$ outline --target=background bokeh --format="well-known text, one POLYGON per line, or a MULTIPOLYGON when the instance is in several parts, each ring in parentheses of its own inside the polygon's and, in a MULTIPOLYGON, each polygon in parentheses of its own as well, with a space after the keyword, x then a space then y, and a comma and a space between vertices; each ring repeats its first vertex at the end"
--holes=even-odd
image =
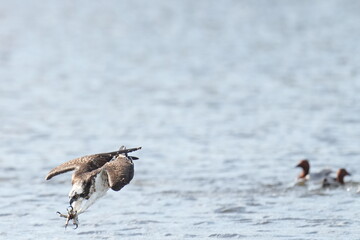
POLYGON ((201 239, 214 238, 237 239, 357 239, 360 233, 358 190, 360 151, 359 147, 360 131, 360 44, 360 1, 327 0, 313 1, 252 0, 116 1, 75 1, 5 0, 0 2, 0 239, 138 239, 201 239), (66 211, 71 174, 64 174, 47 182, 43 179, 50 169, 67 160, 87 154, 117 150, 122 145, 144 148, 136 154, 141 159, 135 163, 135 176, 132 183, 119 192, 110 192, 80 217, 80 226, 76 231, 63 229, 63 220, 56 215, 56 211, 66 211), (346 167, 352 175, 346 187, 334 190, 324 190, 316 186, 295 186, 294 181, 300 169, 293 168, 301 158, 309 158, 313 169, 346 167))

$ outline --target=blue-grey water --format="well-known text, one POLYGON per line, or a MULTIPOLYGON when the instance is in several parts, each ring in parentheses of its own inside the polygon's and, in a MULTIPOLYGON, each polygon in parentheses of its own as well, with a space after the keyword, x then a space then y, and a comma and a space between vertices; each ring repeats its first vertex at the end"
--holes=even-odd
POLYGON ((360 3, 356 1, 326 0, 314 1, 249 0, 121 1, 35 1, 8 0, 0 4, 0 239, 288 239, 360 239, 359 181, 360 139, 360 3), (132 182, 119 192, 110 192, 79 217, 80 225, 77 230, 63 229, 64 219, 57 216, 56 211, 64 212, 67 206, 71 174, 66 173, 48 181, 43 180, 49 170, 63 162, 83 155, 116 150, 122 145, 144 148, 135 154, 141 159, 135 162, 135 176, 132 182), (345 167, 352 174, 344 188, 325 190, 316 185, 297 186, 293 183, 300 170, 293 167, 303 158, 309 158, 313 169, 345 167))

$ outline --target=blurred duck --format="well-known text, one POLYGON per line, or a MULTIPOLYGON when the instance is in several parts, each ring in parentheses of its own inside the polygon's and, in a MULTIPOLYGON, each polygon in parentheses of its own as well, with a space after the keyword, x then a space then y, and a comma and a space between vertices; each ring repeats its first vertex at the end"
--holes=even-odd
POLYGON ((304 159, 305 160, 301 160, 297 166, 296 164, 296 167, 300 167, 303 170, 298 177, 298 180, 303 181, 309 180, 313 181, 317 181, 321 183, 322 180, 327 177, 332 173, 332 170, 330 169, 324 169, 319 172, 311 173, 310 172, 310 165, 308 160, 304 159))
POLYGON ((338 187, 345 184, 344 179, 345 176, 351 176, 351 175, 346 169, 342 168, 341 168, 337 171, 336 178, 327 177, 323 179, 322 186, 325 187, 338 187))

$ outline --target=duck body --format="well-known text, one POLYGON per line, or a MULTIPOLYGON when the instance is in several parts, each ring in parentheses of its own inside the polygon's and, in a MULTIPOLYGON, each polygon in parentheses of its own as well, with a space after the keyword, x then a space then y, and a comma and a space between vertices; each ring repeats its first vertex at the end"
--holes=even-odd
POLYGON ((325 188, 335 188, 341 186, 342 186, 345 184, 344 180, 345 176, 351 176, 351 175, 346 169, 342 168, 340 168, 337 172, 336 177, 327 177, 323 179, 322 183, 322 187, 325 188))
POLYGON ((304 159, 305 160, 301 160, 298 165, 295 166, 298 167, 302 168, 302 172, 300 174, 297 179, 299 183, 300 182, 303 182, 308 181, 320 183, 324 180, 323 179, 328 177, 333 172, 332 170, 327 168, 322 170, 318 172, 310 172, 310 165, 308 160, 304 159))

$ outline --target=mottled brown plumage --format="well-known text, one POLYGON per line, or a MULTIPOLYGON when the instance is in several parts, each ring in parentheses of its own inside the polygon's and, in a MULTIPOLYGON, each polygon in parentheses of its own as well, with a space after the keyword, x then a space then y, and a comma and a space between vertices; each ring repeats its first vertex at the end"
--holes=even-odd
MULTIPOLYGON (((118 151, 89 155, 73 159, 58 166, 51 170, 47 175, 45 179, 48 180, 55 176, 66 172, 75 170, 74 175, 73 173, 73 178, 92 171, 100 168, 105 164, 110 161, 117 155, 124 153, 128 154, 127 153, 141 149, 141 147, 137 148, 125 149, 121 149, 118 151)), ((133 160, 137 159, 136 157, 132 157, 133 160)))
POLYGON ((73 186, 69 194, 70 202, 70 210, 68 210, 68 215, 60 214, 61 217, 66 217, 67 219, 66 225, 71 218, 77 227, 77 216, 93 204, 96 200, 104 195, 110 187, 113 191, 118 191, 121 189, 131 181, 134 175, 134 166, 132 160, 136 160, 138 158, 126 155, 130 152, 141 149, 141 147, 137 148, 126 149, 123 147, 119 150, 114 152, 94 154, 77 158, 64 163, 56 167, 49 172, 45 179, 48 180, 57 175, 70 171, 75 171, 72 176, 72 184, 73 186), (88 200, 83 204, 83 200, 88 200))
POLYGON ((48 180, 55 176, 66 172, 75 170, 74 174, 73 175, 73 180, 74 182, 74 178, 78 177, 85 173, 88 173, 96 169, 98 169, 111 160, 115 155, 116 154, 93 154, 95 155, 91 155, 85 156, 71 160, 60 165, 51 170, 46 177, 46 180, 48 180))

